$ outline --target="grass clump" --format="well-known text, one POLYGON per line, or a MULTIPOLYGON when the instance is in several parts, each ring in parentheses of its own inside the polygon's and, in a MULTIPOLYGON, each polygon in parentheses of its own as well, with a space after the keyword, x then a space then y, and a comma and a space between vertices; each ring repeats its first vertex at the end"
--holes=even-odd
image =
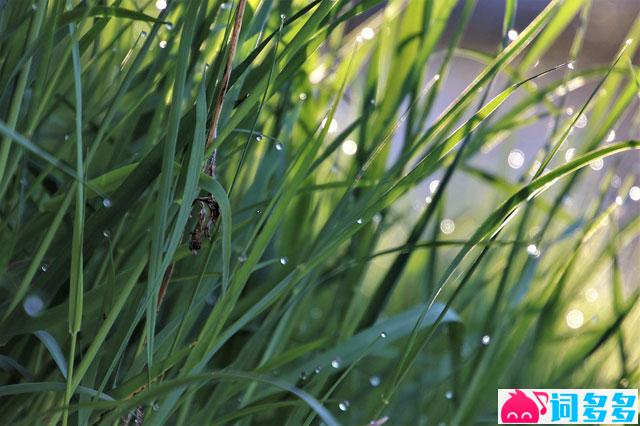
POLYGON ((637 283, 632 270, 637 251, 639 191, 625 163, 640 145, 636 140, 617 140, 613 131, 633 111, 639 75, 629 59, 636 51, 640 21, 636 21, 609 65, 576 69, 590 12, 590 0, 552 1, 519 33, 514 30, 517 1, 506 0, 501 42, 491 54, 461 48, 460 40, 479 1, 465 0, 458 10, 452 1, 315 0, 310 2, 238 1, 88 1, 0 2, 0 256, 2 304, 1 423, 14 424, 366 424, 495 424, 497 387, 561 388, 638 386, 637 283), (467 57, 482 65, 480 73, 443 108, 453 59, 467 57), (535 66, 574 19, 578 21, 566 64, 535 66), (521 130, 542 121, 550 125, 527 145, 533 162, 520 150, 510 151, 507 170, 495 154, 521 137, 521 130), (569 92, 580 90, 587 95, 571 115, 565 114, 569 92), (582 196, 580 209, 566 205, 567 198, 582 196))

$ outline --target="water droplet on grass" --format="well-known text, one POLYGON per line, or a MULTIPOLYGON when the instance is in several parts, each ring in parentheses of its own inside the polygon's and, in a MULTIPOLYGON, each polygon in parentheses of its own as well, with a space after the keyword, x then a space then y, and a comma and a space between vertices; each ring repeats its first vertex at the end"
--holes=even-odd
POLYGON ((386 331, 382 331, 379 336, 381 337, 379 338, 386 339, 388 337, 388 333, 386 331))
POLYGON ((534 257, 538 257, 540 256, 540 252, 536 245, 535 244, 531 244, 527 246, 527 253, 532 256, 534 257))
POLYGON ((341 368, 340 367, 341 364, 339 358, 337 358, 331 361, 331 366, 335 369, 341 368))
POLYGON ((362 37, 366 40, 370 40, 375 36, 375 32, 374 31, 372 28, 367 26, 362 29, 360 33, 362 37))
POLYGON ((362 218, 358 218, 356 221, 356 223, 360 225, 360 224, 364 224, 362 223, 364 222, 362 218))
POLYGON ((515 29, 510 29, 507 33, 507 38, 511 41, 512 41, 516 40, 519 34, 515 29))
POLYGON ((603 159, 599 158, 595 160, 590 164, 590 168, 596 171, 598 171, 602 169, 604 165, 604 163, 603 159))
POLYGON ((484 335, 481 340, 482 344, 484 345, 488 345, 490 343, 491 339, 492 338, 488 335, 484 335))
POLYGON ((455 230, 455 222, 451 219, 447 218, 443 220, 442 220, 440 224, 440 228, 442 233, 446 234, 450 234, 454 232, 455 230))
POLYGON ((369 382, 372 387, 377 387, 380 385, 381 381, 380 377, 378 376, 372 376, 369 378, 369 382))
POLYGON ((42 272, 46 272, 48 269, 49 268, 48 264, 44 263, 42 263, 40 267, 40 268, 42 272))
POLYGON ((284 145, 280 142, 277 142, 275 145, 275 149, 278 151, 282 151, 284 149, 284 145))
POLYGON ((575 127, 579 128, 583 128, 587 125, 588 121, 588 119, 585 114, 580 114, 578 117, 577 121, 576 119, 575 127))
POLYGON ((445 398, 449 400, 453 399, 453 392, 449 390, 450 391, 446 391, 445 396, 445 398))
POLYGON ((568 162, 572 161, 575 155, 575 148, 569 148, 565 153, 565 161, 568 162))
POLYGON ((640 201, 640 187, 636 186, 632 186, 629 191, 629 198, 633 201, 640 201))
POLYGON ((111 200, 108 198, 104 198, 102 202, 103 206, 106 208, 110 208, 112 204, 111 200))
POLYGON ((281 257, 279 260, 280 264, 285 265, 288 263, 288 258, 286 257, 281 257))
POLYGON ((33 317, 38 315, 42 311, 44 307, 44 303, 42 299, 38 296, 34 295, 30 295, 25 298, 23 303, 23 307, 25 311, 29 316, 33 317))
POLYGON ((569 328, 576 329, 580 328, 584 323, 584 316, 583 312, 577 309, 572 309, 567 313, 566 318, 566 322, 569 328))
POLYGON ((161 40, 159 43, 159 47, 162 49, 166 48, 167 44, 167 41, 165 40, 161 40))
POLYGON ((338 406, 341 411, 346 412, 349 408, 350 404, 349 401, 346 400, 339 402, 338 406))
POLYGON ((357 151, 358 147, 357 143, 354 140, 348 139, 342 143, 341 148, 345 155, 351 156, 354 155, 357 151))
POLYGON ((440 181, 438 180, 434 180, 429 183, 429 190, 432 194, 435 193, 440 183, 440 181))
POLYGON ((513 149, 509 154, 507 159, 509 167, 513 169, 518 169, 522 167, 524 165, 525 157, 524 153, 520 150, 516 149, 513 149))

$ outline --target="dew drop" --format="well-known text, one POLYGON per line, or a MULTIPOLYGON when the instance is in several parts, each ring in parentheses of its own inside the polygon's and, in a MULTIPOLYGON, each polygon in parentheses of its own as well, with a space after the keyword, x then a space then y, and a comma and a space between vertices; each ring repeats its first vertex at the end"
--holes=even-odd
POLYGON ((284 145, 280 142, 277 142, 275 145, 275 149, 278 151, 282 151, 284 149, 284 145))
POLYGON ((623 198, 620 196, 616 196, 615 201, 615 202, 618 206, 622 206, 623 204, 623 198))
POLYGON ((365 27, 361 30, 360 35, 366 40, 371 40, 375 35, 375 34, 374 30, 370 27, 366 26, 368 27, 365 27))
POLYGON ((565 110, 565 113, 568 115, 573 115, 574 111, 575 110, 571 107, 567 107, 565 110))
POLYGON ((307 97, 306 93, 303 92, 299 94, 298 97, 300 101, 304 101, 308 98, 307 97))
POLYGON ((326 75, 326 68, 324 64, 321 64, 321 65, 314 69, 309 75, 309 79, 312 84, 317 84, 321 82, 324 78, 326 75))
POLYGON ((242 263, 246 262, 247 258, 246 254, 242 254, 238 257, 238 261, 242 263))
POLYGON ((282 14, 281 13, 280 17, 283 22, 286 18, 286 15, 282 14))
POLYGON ((142 38, 146 38, 147 37, 147 33, 146 31, 142 31, 140 34, 140 35, 142 38))
POLYGON ((440 228, 443 233, 446 234, 450 234, 454 232, 455 230, 455 222, 451 219, 447 218, 443 220, 442 220, 440 224, 440 228))
POLYGON ((299 377, 301 379, 299 380, 306 381, 308 377, 306 372, 303 370, 303 372, 302 370, 299 377))
POLYGON ((575 155, 575 148, 569 148, 565 153, 565 161, 568 162, 572 161, 575 155))
POLYGON ((220 6, 221 9, 226 10, 230 9, 230 4, 228 3, 222 3, 220 6))
POLYGON ((627 45, 630 45, 633 41, 633 39, 632 38, 628 38, 627 40, 626 38, 625 45, 629 46, 627 45))
POLYGON ((566 322, 569 328, 576 329, 580 328, 584 323, 584 316, 583 312, 577 309, 572 309, 567 313, 566 318, 566 322))
POLYGON ((570 70, 574 70, 575 68, 575 63, 572 61, 568 63, 567 66, 570 70))
POLYGON ((622 179, 618 175, 614 175, 613 179, 612 180, 612 186, 615 188, 620 188, 620 187, 622 183, 622 179))
POLYGON ((425 202, 426 204, 430 204, 432 201, 432 197, 430 196, 426 196, 425 198, 425 202))
POLYGON ((154 411, 158 411, 160 407, 159 406, 158 404, 154 402, 152 405, 152 410, 154 411))
POLYGON ((102 201, 103 206, 106 208, 110 208, 112 204, 111 200, 108 198, 104 198, 102 201))
POLYGON ((640 201, 640 187, 636 186, 632 186, 629 191, 629 198, 633 201, 638 202, 636 201, 640 201))
POLYGON ((579 128, 583 128, 587 125, 588 121, 588 119, 585 114, 584 115, 583 113, 579 115, 578 118, 575 123, 575 127, 579 128))
POLYGON ((606 138, 606 142, 609 143, 614 141, 616 137, 616 131, 612 129, 613 130, 610 130, 606 138))
POLYGON ((515 29, 510 29, 507 33, 507 37, 510 41, 514 41, 518 36, 519 35, 518 31, 514 30, 515 29))
POLYGON ((358 218, 356 221, 357 225, 358 223, 359 225, 364 223, 363 219, 362 218, 358 218))
POLYGON ((357 151, 358 147, 357 143, 354 140, 348 139, 342 143, 341 148, 344 154, 350 156, 354 155, 357 151))
POLYGON ((590 164, 590 168, 596 171, 598 171, 602 169, 604 165, 604 163, 603 159, 599 158, 598 158, 590 164))
POLYGON ((346 400, 339 402, 338 406, 341 411, 346 412, 349 408, 350 404, 349 401, 346 400))
POLYGON ((449 400, 453 399, 453 392, 449 390, 445 392, 445 398, 449 400))
POLYGON ((288 258, 286 257, 281 257, 279 260, 280 264, 285 265, 288 263, 288 258))
POLYGON ((340 367, 341 364, 339 358, 335 358, 335 359, 331 361, 331 366, 335 369, 341 368, 340 367))
POLYGON ((373 387, 377 387, 380 385, 381 381, 380 377, 378 376, 371 376, 369 379, 369 384, 373 387))
POLYGON ((492 338, 488 335, 484 335, 481 340, 482 344, 484 345, 488 345, 490 343, 491 339, 492 338))
POLYGON ((257 135, 255 138, 257 142, 260 142, 262 140, 262 136, 261 135, 257 135))
POLYGON ((159 43, 159 47, 163 49, 166 48, 167 44, 167 41, 165 40, 161 40, 159 43))
POLYGON ((381 418, 376 420, 371 420, 369 423, 370 426, 381 426, 385 424, 389 419, 389 417, 387 416, 385 416, 381 418))
POLYGON ((172 31, 174 27, 172 23, 167 23, 166 22, 165 27, 168 31, 172 31))
POLYGON ((597 301, 599 297, 599 293, 596 289, 592 288, 590 288, 585 291, 585 297, 589 302, 593 302, 597 301))
POLYGON ((314 370, 315 375, 316 374, 320 374, 320 373, 322 370, 320 366, 316 366, 314 370))
POLYGON ((29 316, 33 317, 38 315, 42 311, 44 307, 44 303, 42 299, 38 296, 34 295, 30 295, 25 298, 23 303, 23 307, 25 311, 29 316))
POLYGON ((438 180, 434 180, 429 183, 429 190, 432 194, 435 193, 440 183, 440 181, 438 180))
POLYGON ((40 268, 42 272, 46 272, 48 269, 49 268, 48 264, 44 263, 42 263, 40 267, 40 268))
MULTIPOLYGON (((329 125, 328 133, 331 134, 336 133, 338 129, 338 124, 336 120, 334 119, 332 119, 329 125)), ((327 118, 326 118, 322 120, 321 127, 324 128, 327 122, 327 118)))
POLYGON ((531 256, 535 257, 539 257, 540 255, 540 251, 535 244, 531 244, 527 246, 527 253, 531 256))
POLYGON ((386 339, 388 337, 388 333, 386 331, 382 331, 379 336, 381 337, 379 338, 386 339))
POLYGON ((110 238, 111 235, 109 231, 108 230, 104 230, 102 234, 105 238, 110 238))
POLYGON ((167 4, 166 0, 157 0, 155 3, 155 7, 159 10, 163 10, 167 8, 167 4))
POLYGON ((510 168, 515 169, 519 169, 524 165, 525 157, 524 153, 520 150, 516 149, 510 152, 507 159, 508 164, 510 168))

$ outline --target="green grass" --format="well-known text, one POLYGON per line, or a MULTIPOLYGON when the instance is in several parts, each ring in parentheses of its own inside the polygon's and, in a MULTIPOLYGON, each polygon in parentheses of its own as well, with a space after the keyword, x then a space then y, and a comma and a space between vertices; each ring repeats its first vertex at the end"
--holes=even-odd
POLYGON ((457 13, 449 0, 383 2, 379 0, 247 1, 242 19, 234 19, 245 2, 172 1, 160 12, 152 1, 104 1, 39 0, 35 2, 0 1, 0 304, 0 424, 194 424, 361 425, 388 418, 388 424, 496 424, 496 388, 637 387, 640 379, 638 335, 638 205, 628 194, 637 185, 628 164, 638 159, 636 140, 609 140, 610 132, 629 122, 628 134, 637 134, 638 72, 631 62, 640 38, 639 18, 609 64, 578 68, 591 11, 590 0, 552 0, 516 38, 510 37, 519 2, 506 0, 502 43, 492 52, 469 51, 459 45, 472 13, 484 7, 481 1, 465 0, 457 13), (483 68, 447 107, 441 108, 454 57, 470 58, 483 68), (536 66, 574 19, 578 24, 565 65, 536 66), (541 146, 536 155, 516 171, 507 168, 505 155, 515 144, 541 146), (549 130, 536 132, 536 141, 522 141, 522 130, 539 122, 549 123, 549 130), (567 90, 584 92, 585 101, 567 116, 567 90), (422 202, 430 182, 429 203, 422 202))

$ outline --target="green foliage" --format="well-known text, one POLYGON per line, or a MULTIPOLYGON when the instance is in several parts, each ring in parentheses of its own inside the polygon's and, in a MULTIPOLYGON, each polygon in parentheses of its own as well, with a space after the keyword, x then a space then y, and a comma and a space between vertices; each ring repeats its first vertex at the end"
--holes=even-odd
POLYGON ((610 142, 609 133, 632 112, 640 75, 631 63, 640 33, 639 19, 610 64, 579 70, 560 64, 545 70, 535 64, 574 20, 580 18, 567 63, 579 59, 590 11, 590 0, 552 0, 517 37, 511 34, 519 2, 507 0, 502 25, 503 43, 490 53, 468 51, 458 46, 471 16, 484 3, 466 0, 458 11, 450 0, 408 1, 388 0, 247 1, 242 19, 234 19, 243 2, 201 1, 140 1, 0 0, 0 289, 3 310, 0 316, 0 423, 5 424, 269 424, 364 424, 389 417, 389 424, 494 424, 497 387, 636 387, 640 378, 638 363, 638 280, 624 265, 637 264, 638 206, 627 195, 634 181, 623 164, 640 146, 636 140, 610 142), (537 134, 535 160, 519 171, 485 165, 521 136, 520 130, 543 120, 551 124, 549 134, 537 134), (444 93, 452 62, 457 55, 478 62, 483 70, 443 111, 436 108, 444 93), (457 214, 462 181, 482 190, 482 204, 457 214), (570 117, 565 114, 566 92, 589 87, 589 95, 570 117), (566 199, 583 195, 583 209, 569 209, 566 199), (597 190, 592 189, 595 171, 607 159, 597 190), (414 203, 430 181, 429 202, 414 203), (583 316, 583 311, 599 317, 573 322, 567 313, 583 316))

